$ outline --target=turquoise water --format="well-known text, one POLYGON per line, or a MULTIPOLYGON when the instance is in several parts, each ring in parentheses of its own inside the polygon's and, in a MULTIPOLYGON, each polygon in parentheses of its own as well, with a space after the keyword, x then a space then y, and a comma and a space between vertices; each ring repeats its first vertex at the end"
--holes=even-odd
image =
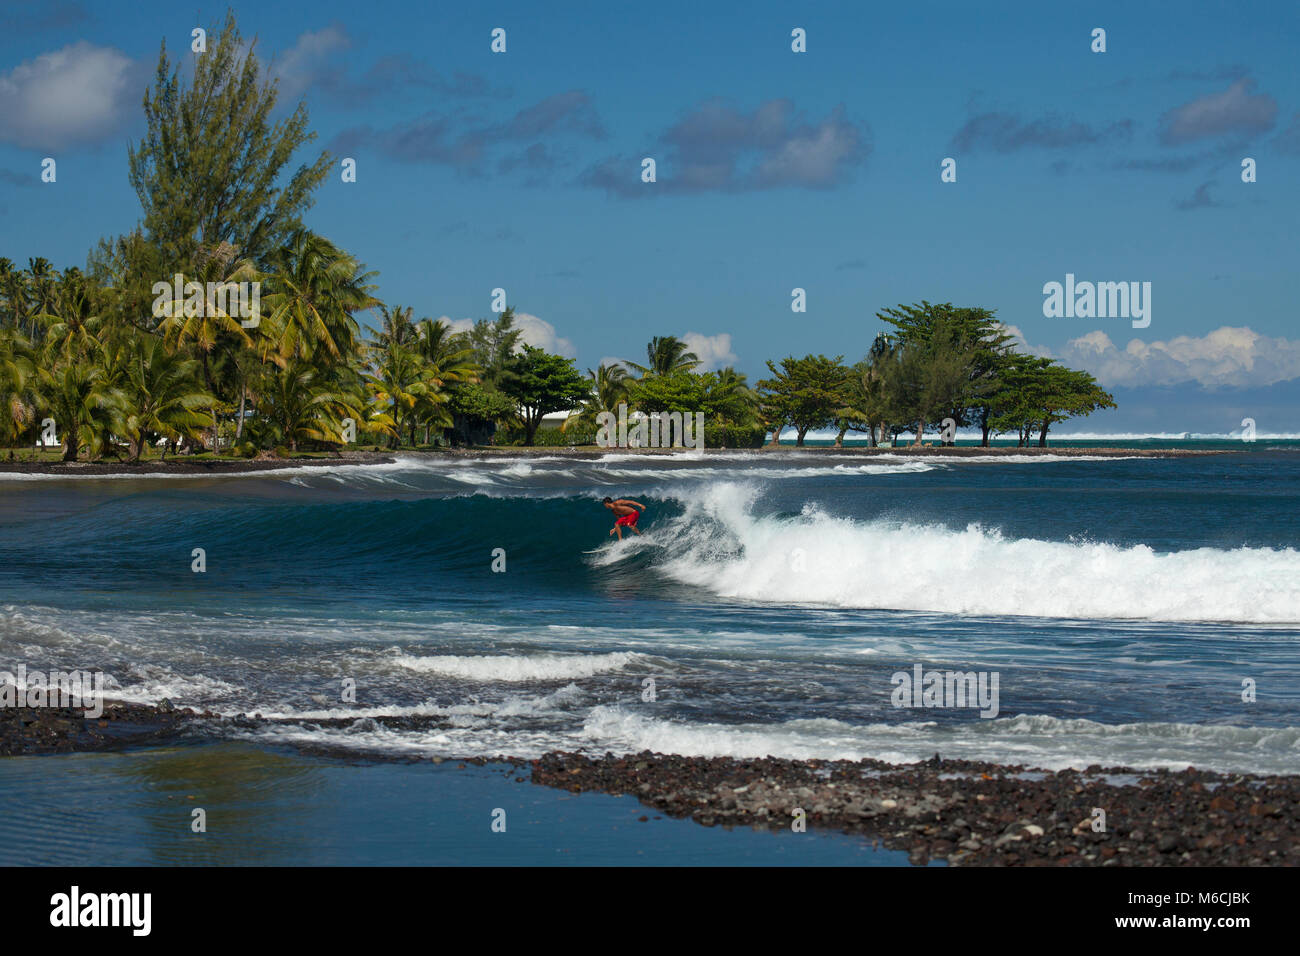
POLYGON ((208 739, 367 756, 534 756, 550 750, 918 760, 936 754, 1042 766, 1135 765, 1294 773, 1300 738, 1300 455, 1273 446, 1236 444, 1231 455, 1186 459, 863 459, 822 452, 514 460, 403 458, 394 464, 210 478, 0 478, 0 649, 4 667, 103 669, 127 699, 173 701, 261 721, 213 721, 195 732, 208 739), (998 715, 985 719, 971 707, 896 707, 894 674, 935 669, 998 674, 998 715), (610 544, 602 495, 630 495, 648 505, 641 538, 610 544), (193 549, 205 550, 206 572, 191 571, 193 549), (1257 700, 1242 701, 1243 681, 1254 682, 1257 700), (492 571, 496 549, 504 549, 505 572, 492 571))

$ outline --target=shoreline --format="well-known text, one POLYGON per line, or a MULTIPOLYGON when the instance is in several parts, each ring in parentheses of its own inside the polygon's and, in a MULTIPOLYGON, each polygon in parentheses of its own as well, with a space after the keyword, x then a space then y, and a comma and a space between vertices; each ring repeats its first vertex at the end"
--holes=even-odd
MULTIPOLYGON (((670 456, 682 454, 687 449, 609 449, 592 446, 525 447, 520 446, 484 447, 380 452, 352 451, 325 458, 248 459, 238 460, 175 458, 134 463, 112 461, 74 462, 34 461, 0 461, 0 474, 33 474, 57 476, 110 476, 243 474, 299 468, 392 464, 400 457, 495 460, 530 459, 545 457, 562 457, 580 460, 598 460, 610 455, 643 456, 670 456)), ((774 453, 816 454, 857 457, 1015 457, 1178 458, 1245 453, 1231 449, 1157 449, 1114 447, 1084 448, 1073 447, 1019 448, 965 446, 881 448, 783 445, 751 449, 705 448, 700 454, 752 455, 756 457, 774 453)))
MULTIPOLYGON (((343 758, 356 764, 510 765, 539 786, 566 791, 635 797, 648 813, 691 820, 703 826, 791 832, 794 809, 803 809, 809 830, 852 835, 886 849, 904 852, 912 864, 1068 866, 1231 865, 1300 865, 1300 775, 1257 775, 1188 769, 1180 771, 1091 766, 1083 770, 1044 771, 1013 764, 934 758, 909 765, 863 760, 705 758, 652 753, 594 756, 552 751, 535 760, 505 756, 464 758, 368 754, 338 748, 292 747, 304 757, 343 758), (1095 808, 1105 811, 1105 831, 1094 831, 1095 808)), ((90 720, 73 708, 0 708, 0 757, 115 751, 149 751, 179 743, 196 720, 229 720, 240 726, 257 726, 261 715, 225 717, 162 703, 158 705, 105 702, 103 717, 90 720)))
POLYGON ((51 462, 47 461, 0 461, 0 476, 7 474, 39 474, 59 476, 103 476, 176 475, 199 476, 211 474, 242 474, 296 468, 324 467, 353 464, 390 464, 396 460, 388 454, 365 452, 352 452, 329 458, 250 459, 240 460, 196 459, 183 456, 135 463, 112 461, 51 462))

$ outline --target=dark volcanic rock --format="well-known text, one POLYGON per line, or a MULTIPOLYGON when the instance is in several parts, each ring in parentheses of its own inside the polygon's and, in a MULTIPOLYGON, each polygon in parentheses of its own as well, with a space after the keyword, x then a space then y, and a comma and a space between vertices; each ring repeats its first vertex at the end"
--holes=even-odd
POLYGON ((145 743, 156 743, 177 736, 193 718, 214 716, 176 707, 168 702, 168 709, 146 705, 106 702, 100 717, 87 717, 84 708, 0 707, 0 756, 26 755, 109 750, 145 743))
POLYGON ((1026 772, 1024 767, 935 758, 913 765, 891 765, 876 761, 800 761, 773 759, 694 758, 645 752, 634 756, 591 758, 578 754, 551 753, 532 763, 532 781, 568 790, 628 793, 672 816, 690 817, 706 825, 790 828, 796 808, 805 811, 809 825, 860 834, 893 849, 906 850, 914 864, 939 858, 955 865, 1300 865, 1300 776, 1225 775, 1191 769, 1181 772, 1145 771, 1137 784, 1109 782, 1111 775, 1137 776, 1131 769, 1091 767, 1086 771, 1026 772), (1105 830, 1094 831, 1094 808, 1105 811, 1105 830))

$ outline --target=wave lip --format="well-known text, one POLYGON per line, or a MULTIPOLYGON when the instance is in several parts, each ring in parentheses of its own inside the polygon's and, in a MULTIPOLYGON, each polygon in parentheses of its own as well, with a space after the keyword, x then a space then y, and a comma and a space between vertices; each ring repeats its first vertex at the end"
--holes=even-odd
POLYGON ((1300 553, 1292 548, 1202 548, 1162 554, 1145 545, 1004 538, 999 531, 972 524, 959 531, 937 524, 926 525, 841 518, 810 504, 797 516, 754 515, 752 495, 735 486, 720 485, 686 502, 686 512, 655 538, 666 542, 667 558, 654 565, 664 575, 729 599, 886 610, 910 610, 974 616, 1026 616, 1051 618, 1253 623, 1300 623, 1300 553))

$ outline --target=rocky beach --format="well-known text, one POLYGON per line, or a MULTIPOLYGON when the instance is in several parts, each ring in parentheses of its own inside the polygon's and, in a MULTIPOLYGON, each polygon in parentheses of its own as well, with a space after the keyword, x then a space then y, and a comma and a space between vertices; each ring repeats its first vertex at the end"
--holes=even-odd
POLYGON ((1188 866, 1295 865, 1300 862, 1300 777, 1229 775, 1187 769, 1180 772, 1097 767, 1053 772, 936 757, 919 764, 893 765, 871 760, 848 762, 683 757, 648 753, 593 759, 577 754, 553 753, 532 764, 533 782, 572 790, 632 794, 657 812, 690 817, 704 826, 751 826, 789 830, 796 809, 803 809, 809 826, 839 829, 905 852, 916 865, 940 858, 953 865, 1100 866, 1188 866), (1105 830, 1094 829, 1098 809, 1104 811, 1105 830))

